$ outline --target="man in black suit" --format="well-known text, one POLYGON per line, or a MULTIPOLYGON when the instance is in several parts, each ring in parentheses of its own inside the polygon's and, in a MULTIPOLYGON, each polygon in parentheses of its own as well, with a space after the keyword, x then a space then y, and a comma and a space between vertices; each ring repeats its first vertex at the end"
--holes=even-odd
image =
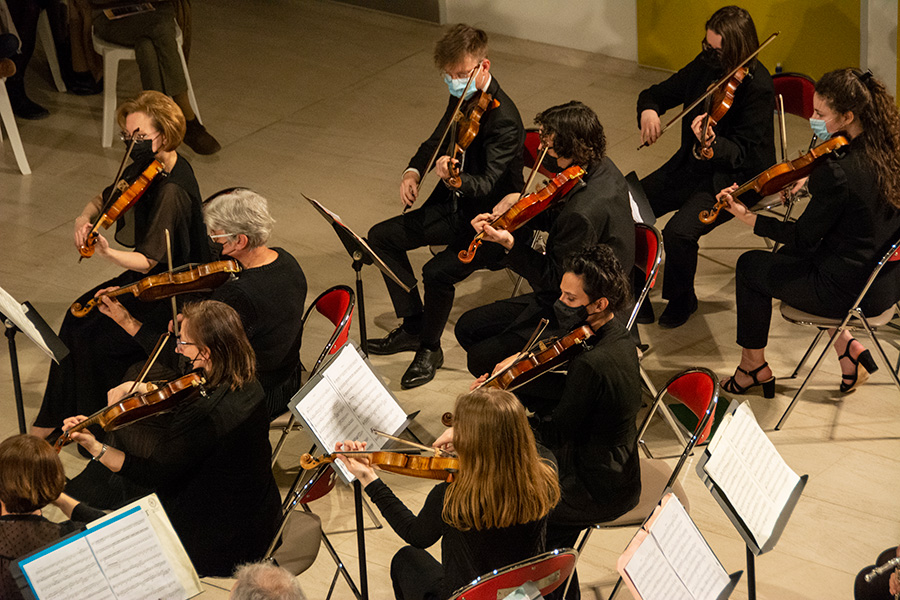
MULTIPOLYGON (((369 231, 368 242, 392 269, 413 272, 406 252, 423 246, 448 244, 447 248, 428 262, 423 269, 424 305, 417 288, 407 293, 385 277, 386 284, 396 313, 404 322, 384 338, 367 340, 370 354, 383 355, 416 350, 415 358, 400 381, 405 390, 429 382, 443 362, 440 338, 452 307, 456 284, 478 269, 494 267, 503 254, 502 248, 496 247, 480 251, 471 264, 461 263, 456 254, 469 244, 474 235, 470 222, 478 214, 492 211, 504 196, 522 190, 524 130, 517 108, 490 73, 491 62, 487 57, 487 35, 482 31, 463 24, 456 24, 435 44, 434 59, 450 91, 447 109, 431 136, 421 144, 402 176, 400 194, 404 206, 412 207, 418 198, 418 187, 423 176, 460 99, 465 94, 460 110, 464 116, 469 116, 484 92, 499 104, 489 104, 481 118, 478 133, 459 161, 445 154, 435 161, 434 168, 441 181, 420 208, 379 223, 369 231), (458 180, 451 172, 458 169, 458 180)), ((456 141, 451 134, 444 141, 452 151, 456 141)))

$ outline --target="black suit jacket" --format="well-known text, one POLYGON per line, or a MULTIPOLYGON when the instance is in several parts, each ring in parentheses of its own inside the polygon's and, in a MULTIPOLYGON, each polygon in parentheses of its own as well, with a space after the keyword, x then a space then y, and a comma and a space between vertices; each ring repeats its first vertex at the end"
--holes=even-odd
MULTIPOLYGON (((487 111, 481 116, 479 132, 465 152, 461 172, 462 185, 459 189, 460 209, 470 215, 488 212, 504 195, 520 191, 524 185, 523 172, 523 151, 525 132, 517 107, 500 87, 493 76, 486 92, 500 103, 498 107, 487 111)), ((423 176, 429 159, 437 146, 458 101, 456 97, 450 96, 444 115, 429 138, 421 144, 409 163, 408 168, 414 168, 423 176)), ((477 94, 464 103, 461 109, 466 115, 477 100, 477 94)), ((447 139, 443 144, 452 148, 453 140, 447 139)), ((451 189, 447 188, 446 197, 450 197, 451 189)))

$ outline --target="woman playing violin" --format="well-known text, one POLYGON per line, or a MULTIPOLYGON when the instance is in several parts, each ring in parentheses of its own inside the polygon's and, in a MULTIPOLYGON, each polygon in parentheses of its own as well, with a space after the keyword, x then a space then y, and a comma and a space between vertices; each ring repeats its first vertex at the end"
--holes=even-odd
MULTIPOLYGON (((162 164, 164 172, 153 179, 136 204, 116 221, 116 240, 122 245, 134 249, 129 251, 112 248, 102 233, 94 241, 95 254, 125 269, 124 273, 96 287, 77 300, 83 304, 101 289, 131 284, 148 274, 162 271, 167 267, 166 230, 170 231, 173 265, 178 266, 190 262, 210 262, 209 245, 201 214, 201 199, 197 182, 190 164, 176 152, 184 134, 184 118, 180 110, 170 98, 158 92, 147 91, 120 106, 117 116, 127 148, 133 142, 130 153, 131 163, 123 172, 123 181, 129 183, 155 160, 162 164)), ((58 365, 52 363, 42 406, 31 432, 44 437, 62 424, 62 418, 75 413, 93 413, 107 390, 121 382, 126 368, 145 358, 145 354, 131 338, 108 318, 96 311, 81 320, 67 314, 59 334, 71 353, 58 365)), ((76 247, 83 246, 112 189, 108 188, 86 205, 75 221, 74 241, 76 247)), ((138 319, 163 323, 172 317, 163 303, 142 303, 132 300, 124 303, 138 319)))
MULTIPOLYGON (((827 73, 817 82, 811 126, 821 141, 839 133, 851 141, 846 152, 833 152, 817 164, 809 176, 808 186, 813 199, 795 223, 750 213, 745 205, 727 195, 738 186, 723 189, 719 196, 728 201, 726 209, 760 235, 785 244, 778 252, 751 251, 741 255, 736 268, 737 342, 742 348, 741 361, 734 375, 722 382, 727 392, 741 394, 760 384, 766 398, 774 397, 775 377, 765 358, 773 298, 778 298, 799 309, 820 316, 842 318, 861 291, 874 266, 900 234, 900 114, 894 100, 880 81, 853 69, 841 69, 827 73)), ((841 392, 850 391, 877 368, 871 355, 846 329, 834 341, 842 372, 841 392)), ((881 275, 862 306, 865 314, 879 314, 900 298, 900 285, 891 265, 881 275)))
MULTIPOLYGON (((484 388, 458 397, 454 412, 454 447, 459 456, 459 470, 452 483, 441 483, 431 490, 419 515, 411 513, 361 456, 345 456, 341 459, 360 481, 396 533, 409 544, 392 557, 391 573, 395 597, 401 600, 445 598, 480 575, 545 551, 544 537, 547 515, 561 496, 554 468, 539 456, 523 407, 511 392, 484 388), (442 560, 441 564, 425 550, 440 539, 442 560)), ((348 441, 337 444, 336 451, 364 451, 365 443, 348 441)))
MULTIPOLYGON (((179 406, 167 416, 163 430, 150 449, 140 452, 125 451, 115 446, 114 438, 106 445, 84 430, 72 435, 72 439, 86 449, 95 462, 128 483, 157 493, 194 566, 201 575, 229 576, 237 564, 261 559, 274 535, 279 514, 280 497, 271 470, 271 449, 268 439, 268 421, 262 388, 255 378, 255 358, 236 312, 225 304, 214 301, 205 301, 184 307, 178 350, 206 379, 206 392, 197 399, 179 406)), ((118 401, 131 386, 130 382, 111 391, 110 401, 118 401)), ((65 429, 69 429, 87 417, 75 416, 65 420, 65 429)), ((129 489, 113 477, 106 490, 129 489)), ((111 508, 124 504, 129 498, 123 497, 111 502, 111 508)), ((80 499, 76 489, 69 485, 68 492, 80 499)))
MULTIPOLYGON (((703 134, 704 107, 702 103, 681 121, 681 145, 677 152, 660 168, 641 181, 656 217, 676 211, 663 230, 666 255, 664 268, 663 297, 669 301, 659 320, 660 327, 677 327, 685 323, 698 306, 694 288, 699 238, 723 222, 721 218, 710 225, 698 222, 697 213, 713 206, 717 192, 734 181, 745 181, 775 163, 773 118, 774 92, 770 74, 756 58, 748 64, 749 72, 735 92, 731 108, 707 134, 711 139, 712 158, 705 160, 694 152, 703 134)), ((759 47, 756 29, 749 12, 736 6, 727 6, 716 11, 707 22, 702 52, 687 65, 666 80, 642 91, 636 103, 642 141, 653 144, 661 134, 660 115, 679 105, 688 105, 759 47)), ((641 322, 653 322, 651 310, 642 314, 641 322)), ((752 202, 758 201, 760 197, 753 195, 752 202)))
POLYGON ((610 245, 621 265, 630 272, 635 256, 635 234, 626 180, 606 152, 606 140, 603 127, 592 109, 580 102, 574 101, 546 109, 535 117, 535 123, 541 127, 543 142, 561 170, 577 164, 587 172, 575 188, 522 228, 513 233, 495 229, 488 224, 493 217, 503 213, 519 195, 514 195, 497 205, 492 212, 478 215, 472 222, 475 232, 484 231, 484 239, 508 251, 502 264, 527 279, 535 293, 500 301, 466 312, 458 320, 455 333, 460 344, 467 352, 469 369, 475 377, 491 370, 496 363, 521 349, 542 316, 554 322, 549 334, 567 333, 554 321, 553 304, 558 296, 566 256, 600 243, 610 245), (530 242, 533 229, 548 231, 546 253, 533 249, 530 242))

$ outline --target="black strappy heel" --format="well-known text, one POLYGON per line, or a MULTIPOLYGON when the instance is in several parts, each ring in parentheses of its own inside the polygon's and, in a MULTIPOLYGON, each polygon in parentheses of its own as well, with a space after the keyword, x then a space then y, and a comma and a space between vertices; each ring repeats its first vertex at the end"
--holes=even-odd
POLYGON ((765 381, 759 381, 757 377, 759 372, 768 366, 767 362, 752 371, 747 371, 738 366, 735 373, 740 372, 752 378, 752 383, 746 386, 742 386, 736 383, 735 377, 733 376, 724 381, 720 386, 727 392, 733 394, 742 395, 748 392, 752 388, 756 386, 762 386, 763 395, 766 399, 770 399, 774 398, 775 392, 775 381, 776 379, 774 375, 769 379, 765 381))
POLYGON ((845 358, 849 359, 855 368, 854 374, 842 374, 842 381, 840 385, 840 391, 843 393, 848 393, 866 381, 869 375, 878 370, 878 367, 868 349, 860 353, 855 360, 850 353, 850 347, 856 338, 851 338, 847 345, 843 354, 839 355, 839 361, 845 358), (860 365, 864 368, 865 374, 860 375, 860 365))

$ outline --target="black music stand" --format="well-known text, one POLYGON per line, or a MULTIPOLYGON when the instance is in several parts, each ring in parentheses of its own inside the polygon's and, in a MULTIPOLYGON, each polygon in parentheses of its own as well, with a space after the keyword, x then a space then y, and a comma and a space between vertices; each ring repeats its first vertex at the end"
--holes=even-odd
POLYGON ((359 311, 360 346, 364 354, 368 356, 365 313, 365 304, 361 274, 363 264, 374 264, 387 277, 401 287, 404 291, 408 292, 418 283, 413 275, 404 271, 398 275, 378 256, 365 240, 342 223, 339 216, 326 208, 319 202, 301 193, 304 198, 331 224, 352 260, 352 266, 356 274, 356 289, 359 311))
POLYGON ((20 433, 26 433, 23 399, 15 338, 16 332, 21 331, 49 356, 53 360, 58 363, 68 355, 69 351, 60 339, 29 302, 21 304, 0 287, 0 316, 6 328, 6 336, 8 340, 10 359, 19 429, 20 433))

